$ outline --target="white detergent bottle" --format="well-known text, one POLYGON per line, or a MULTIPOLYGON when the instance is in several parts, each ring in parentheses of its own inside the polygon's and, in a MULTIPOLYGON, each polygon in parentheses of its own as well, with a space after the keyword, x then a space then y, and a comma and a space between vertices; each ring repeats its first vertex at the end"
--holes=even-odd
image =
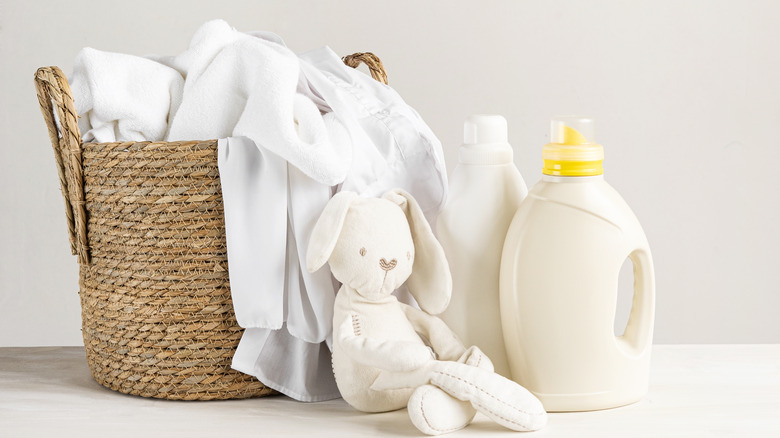
POLYGON ((533 188, 518 210, 507 235, 501 265, 501 313, 507 352, 513 378, 537 396, 548 411, 582 411, 610 408, 637 402, 647 391, 654 316, 655 290, 652 258, 646 237, 636 217, 622 198, 603 178, 603 148, 595 143, 593 121, 587 118, 561 117, 552 120, 551 142, 543 148, 543 178, 533 188), (614 330, 619 270, 627 258, 634 264, 634 292, 630 316, 623 336, 616 336, 614 330))
POLYGON ((510 223, 520 203, 527 194, 527 187, 513 161, 513 149, 507 141, 507 123, 504 117, 496 115, 472 115, 464 123, 464 143, 459 150, 459 161, 451 176, 447 201, 437 220, 437 236, 443 247, 452 272, 453 286, 451 302, 441 317, 467 346, 476 345, 491 359, 498 374, 510 377, 502 333, 499 305, 499 274, 502 249, 510 223))

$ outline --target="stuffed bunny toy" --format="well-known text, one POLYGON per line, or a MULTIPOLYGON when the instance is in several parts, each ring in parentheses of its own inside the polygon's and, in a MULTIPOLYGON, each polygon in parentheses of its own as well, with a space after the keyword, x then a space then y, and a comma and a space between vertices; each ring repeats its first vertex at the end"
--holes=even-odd
POLYGON ((465 348, 444 322, 434 316, 445 309, 450 300, 452 281, 445 255, 416 201, 406 192, 396 188, 379 198, 362 198, 351 192, 341 191, 329 201, 313 230, 307 255, 307 267, 312 273, 328 262, 332 273, 342 284, 335 301, 333 328, 333 368, 338 388, 346 402, 358 410, 369 412, 384 412, 407 407, 412 423, 423 433, 436 435, 461 429, 470 423, 477 411, 511 430, 526 431, 542 428, 546 423, 546 413, 538 399, 520 385, 493 372, 492 362, 476 347, 465 348), (391 293, 405 282, 420 309, 399 302, 391 293))

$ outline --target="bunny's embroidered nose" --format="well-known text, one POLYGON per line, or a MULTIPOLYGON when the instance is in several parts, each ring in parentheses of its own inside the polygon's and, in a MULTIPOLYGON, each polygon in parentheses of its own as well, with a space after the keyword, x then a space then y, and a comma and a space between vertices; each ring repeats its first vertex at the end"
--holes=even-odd
POLYGON ((390 260, 389 262, 387 261, 383 258, 381 258, 379 262, 381 269, 386 270, 384 271, 389 271, 395 268, 397 264, 397 260, 395 259, 390 260))

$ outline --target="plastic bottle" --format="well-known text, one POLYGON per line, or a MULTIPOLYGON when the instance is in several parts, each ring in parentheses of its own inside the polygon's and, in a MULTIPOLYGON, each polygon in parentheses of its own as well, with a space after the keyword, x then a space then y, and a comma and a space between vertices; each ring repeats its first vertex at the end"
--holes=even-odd
POLYGON ((595 143, 593 120, 585 118, 563 117, 553 119, 551 141, 543 150, 544 167, 542 180, 534 186, 514 217, 505 242, 501 268, 501 313, 507 351, 513 378, 537 396, 548 411, 579 411, 611 408, 635 402, 647 392, 653 327, 655 295, 653 263, 647 240, 638 220, 622 198, 603 178, 603 148, 595 143), (614 328, 619 270, 627 257, 634 263, 634 297, 629 319, 623 336, 615 336, 614 328))
POLYGON ((513 151, 507 140, 507 122, 501 115, 472 115, 464 123, 464 143, 459 150, 459 163, 452 172, 448 199, 437 221, 437 236, 443 247, 449 262, 453 280, 452 300, 441 317, 466 345, 477 345, 492 361, 497 373, 510 377, 502 333, 499 305, 499 274, 502 249, 509 225, 520 203, 527 194, 527 187, 513 161, 513 151))

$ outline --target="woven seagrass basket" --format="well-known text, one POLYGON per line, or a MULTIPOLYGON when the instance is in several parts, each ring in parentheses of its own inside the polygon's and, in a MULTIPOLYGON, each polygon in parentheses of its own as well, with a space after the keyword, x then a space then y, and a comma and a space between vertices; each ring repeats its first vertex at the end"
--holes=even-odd
MULTIPOLYGON (((83 338, 91 374, 98 383, 116 391, 140 396, 180 400, 233 399, 267 395, 275 392, 254 378, 231 369, 230 364, 243 332, 235 320, 229 286, 223 206, 217 163, 217 141, 82 143, 71 90, 62 71, 55 66, 37 69, 35 80, 38 98, 55 154, 68 225, 72 253, 78 255, 83 338)), ((343 58, 351 68, 366 62, 374 79, 388 83, 381 61, 370 53, 359 53, 343 58)))

